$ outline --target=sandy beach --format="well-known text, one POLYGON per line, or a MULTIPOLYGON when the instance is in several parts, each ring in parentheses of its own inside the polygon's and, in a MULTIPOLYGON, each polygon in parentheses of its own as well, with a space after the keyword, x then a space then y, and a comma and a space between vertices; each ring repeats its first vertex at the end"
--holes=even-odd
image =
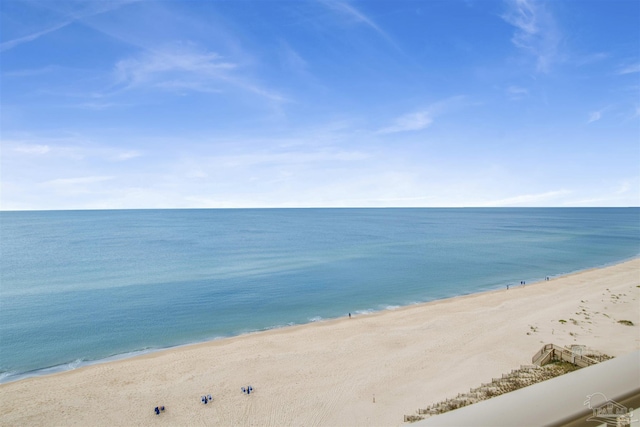
POLYGON ((404 415, 479 385, 530 361, 532 356, 546 342, 560 345, 581 344, 614 357, 640 348, 640 258, 612 266, 578 273, 533 284, 454 298, 381 312, 273 330, 162 351, 124 360, 85 367, 77 370, 0 385, 0 424, 7 426, 30 425, 90 425, 127 426, 132 425, 393 426, 402 424, 404 415), (213 395, 213 402, 203 405, 199 397, 206 394, 213 395), (255 389, 250 396, 242 392, 241 388, 250 385, 255 389), (161 404, 167 408, 157 416, 152 409, 161 404), (621 320, 633 321, 633 326, 622 324, 621 320))

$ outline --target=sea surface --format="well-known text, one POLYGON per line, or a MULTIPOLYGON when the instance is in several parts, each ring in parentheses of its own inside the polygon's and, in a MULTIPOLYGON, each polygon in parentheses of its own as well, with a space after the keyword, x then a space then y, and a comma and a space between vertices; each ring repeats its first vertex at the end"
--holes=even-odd
POLYGON ((493 289, 614 263, 640 255, 640 208, 500 208, 496 209, 256 209, 224 210, 147 210, 0 212, 0 382, 6 382, 155 350, 273 328, 386 309, 493 289))

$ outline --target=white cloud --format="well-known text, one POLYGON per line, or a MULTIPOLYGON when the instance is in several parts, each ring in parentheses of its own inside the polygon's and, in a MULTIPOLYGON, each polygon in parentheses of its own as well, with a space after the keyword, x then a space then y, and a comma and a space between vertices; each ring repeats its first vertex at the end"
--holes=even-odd
POLYGON ((42 155, 47 153, 51 151, 51 147, 47 145, 19 145, 13 148, 14 151, 19 153, 37 155, 42 155))
POLYGON ((117 154, 115 158, 118 161, 124 161, 128 160, 142 156, 142 153, 138 151, 134 150, 130 150, 117 154))
POLYGON ((631 64, 633 65, 628 65, 623 67, 618 70, 618 74, 623 75, 625 74, 638 73, 640 72, 640 64, 631 64))
POLYGON ((589 113, 589 117, 587 123, 592 123, 596 121, 601 120, 605 111, 610 110, 612 106, 607 106, 599 110, 595 111, 589 113))
POLYGON ((159 86, 171 82, 175 83, 173 75, 177 72, 192 78, 184 83, 193 83, 193 78, 205 79, 219 76, 222 71, 236 68, 236 64, 223 61, 218 54, 211 52, 199 52, 187 47, 178 47, 145 52, 139 56, 119 61, 116 65, 116 75, 119 83, 132 87, 147 84, 154 84, 159 86))
POLYGON ((576 65, 581 66, 589 65, 594 63, 599 62, 610 57, 610 54, 603 52, 598 52, 578 57, 573 59, 573 61, 576 65))
POLYGON ((602 116, 602 113, 599 111, 594 112, 590 113, 588 121, 588 123, 591 123, 600 120, 602 116))
POLYGON ((2 77, 28 77, 39 76, 50 73, 63 70, 61 66, 49 65, 39 68, 26 69, 3 72, 2 77))
MULTIPOLYGON (((129 3, 137 2, 142 0, 116 0, 107 2, 81 2, 69 3, 73 10, 64 10, 64 8, 60 8, 56 10, 57 14, 62 15, 63 19, 58 22, 43 29, 35 31, 27 35, 14 38, 0 44, 0 52, 8 50, 20 45, 26 43, 36 40, 48 34, 63 28, 73 23, 89 17, 111 11, 129 3)), ((53 9, 61 5, 50 1, 48 6, 54 5, 53 9)))
POLYGON ((632 185, 631 184, 629 181, 624 181, 620 183, 619 187, 615 190, 614 194, 619 195, 625 194, 626 193, 630 190, 632 185))
POLYGON ((539 3, 529 0, 514 0, 509 2, 509 11, 501 17, 506 21, 517 29, 516 30, 511 40, 515 46, 528 52, 536 58, 536 67, 538 72, 548 72, 552 63, 558 56, 558 47, 560 40, 560 36, 554 20, 551 14, 539 3))
POLYGON ((521 99, 527 96, 529 93, 528 89, 513 85, 512 85, 507 88, 507 93, 510 98, 514 100, 521 99))
POLYGON ((555 200, 570 193, 568 190, 557 190, 543 193, 519 195, 512 197, 480 203, 479 206, 496 207, 530 205, 540 205, 540 204, 548 201, 555 200))
POLYGON ((359 10, 346 2, 329 0, 321 1, 324 5, 337 12, 357 22, 365 25, 372 29, 392 45, 395 49, 400 50, 397 45, 390 36, 371 19, 359 10))
POLYGON ((298 152, 294 151, 282 152, 272 152, 217 156, 208 158, 209 163, 226 168, 248 168, 260 165, 279 167, 283 165, 307 165, 312 163, 329 162, 347 162, 358 161, 366 159, 368 155, 364 153, 356 151, 328 150, 317 150, 319 151, 298 152))
POLYGON ((74 105, 71 107, 90 110, 96 110, 96 111, 108 109, 115 107, 121 106, 121 104, 114 103, 108 102, 87 102, 74 105))
POLYGON ((30 135, 13 140, 7 139, 2 141, 3 147, 6 151, 4 155, 5 159, 9 159, 10 154, 16 162, 20 158, 26 161, 28 155, 32 161, 53 162, 86 161, 91 162, 95 161, 120 162, 143 156, 143 152, 133 147, 135 143, 130 143, 128 147, 120 147, 112 145, 100 144, 87 136, 70 134, 68 135, 52 136, 30 135))
POLYGON ((114 184, 103 184, 106 182, 114 180, 116 176, 79 176, 81 177, 61 178, 56 178, 40 182, 31 189, 32 194, 45 194, 50 198, 49 203, 56 205, 66 205, 71 209, 88 207, 87 203, 94 203, 93 199, 100 200, 104 191, 110 187, 114 190, 120 189, 114 184), (85 199, 78 205, 78 197, 85 199))
POLYGON ((186 179, 187 178, 200 179, 204 179, 209 177, 209 175, 203 171, 201 170, 191 170, 185 174, 186 179))
POLYGON ((114 179, 114 176, 88 176, 84 177, 68 178, 63 178, 55 179, 43 182, 42 184, 48 186, 71 186, 89 184, 107 181, 114 179))
POLYGON ((330 8, 343 14, 353 19, 357 22, 363 23, 371 28, 377 32, 384 37, 388 39, 388 35, 374 22, 357 9, 345 2, 335 1, 323 1, 322 3, 330 8))
POLYGON ((432 114, 427 110, 425 111, 420 111, 408 114, 398 117, 392 125, 379 130, 378 133, 383 134, 403 132, 420 130, 429 127, 433 121, 432 114))
POLYGON ((635 206, 640 206, 640 179, 637 177, 630 178, 612 182, 603 187, 590 189, 589 193, 583 194, 581 198, 577 198, 572 200, 567 200, 563 205, 570 206, 618 206, 622 207, 635 206))
POLYGON ((292 48, 289 44, 285 42, 281 42, 280 57, 282 64, 289 70, 295 73, 305 75, 308 71, 308 64, 298 52, 292 48))
POLYGON ((73 20, 67 20, 46 29, 32 33, 26 36, 16 38, 0 44, 0 51, 5 51, 13 48, 21 44, 33 41, 41 37, 57 30, 65 27, 73 22, 73 20))
POLYGON ((457 108, 461 105, 465 98, 464 96, 455 96, 444 100, 436 102, 423 109, 411 113, 405 114, 395 119, 391 125, 378 130, 376 133, 381 134, 386 134, 402 132, 422 130, 430 126, 433 122, 435 117, 451 110, 457 108))
POLYGON ((278 93, 254 83, 250 78, 242 77, 238 71, 238 64, 226 60, 215 52, 199 50, 192 45, 180 45, 160 49, 146 50, 137 56, 121 60, 115 65, 115 77, 118 85, 122 86, 124 90, 142 87, 151 87, 174 91, 193 91, 205 93, 221 93, 229 86, 246 91, 275 102, 285 102, 289 100, 278 93))

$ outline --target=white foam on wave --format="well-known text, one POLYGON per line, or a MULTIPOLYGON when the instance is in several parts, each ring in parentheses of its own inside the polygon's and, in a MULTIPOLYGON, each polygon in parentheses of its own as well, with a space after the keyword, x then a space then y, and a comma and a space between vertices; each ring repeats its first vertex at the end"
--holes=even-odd
POLYGON ((69 362, 58 365, 21 373, 9 371, 0 373, 0 384, 5 383, 12 382, 28 378, 48 375, 63 372, 74 370, 82 367, 94 365, 125 359, 152 352, 162 350, 158 348, 146 348, 141 350, 113 355, 105 358, 94 360, 88 360, 79 358, 69 362))
POLYGON ((36 370, 32 371, 19 373, 8 371, 0 374, 0 383, 6 383, 21 380, 27 378, 48 375, 61 372, 69 371, 88 364, 87 362, 81 359, 76 359, 74 361, 58 365, 36 370))
POLYGON ((15 372, 7 371, 3 372, 0 372, 0 384, 8 381, 7 380, 7 379, 13 377, 11 376, 16 375, 15 372))
POLYGON ((324 320, 321 316, 315 316, 308 319, 311 322, 318 322, 324 320))
POLYGON ((83 366, 82 365, 84 361, 80 359, 77 359, 67 364, 68 369, 66 370, 74 370, 81 366, 83 366))
MULTIPOLYGON (((258 332, 267 331, 275 329, 279 329, 287 327, 296 325, 296 323, 294 322, 289 322, 285 324, 277 324, 269 326, 264 327, 259 329, 251 330, 251 331, 239 334, 239 335, 243 335, 246 333, 253 333, 258 332)), ((235 336, 237 335, 233 335, 231 336, 235 336)))

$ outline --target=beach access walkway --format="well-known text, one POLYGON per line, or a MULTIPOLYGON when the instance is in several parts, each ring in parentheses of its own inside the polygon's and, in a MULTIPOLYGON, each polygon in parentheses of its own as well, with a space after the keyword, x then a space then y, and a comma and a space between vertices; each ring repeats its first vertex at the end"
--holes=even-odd
MULTIPOLYGON (((638 414, 632 411, 640 405, 640 350, 628 354, 583 368, 521 389, 413 423, 416 427, 439 426, 443 427, 465 425, 484 426, 543 425, 552 426, 575 427, 607 425, 638 425, 638 414)), ((539 361, 548 357, 547 351, 559 352, 558 356, 568 355, 566 350, 550 344, 544 346, 541 353, 533 357, 539 361)))

